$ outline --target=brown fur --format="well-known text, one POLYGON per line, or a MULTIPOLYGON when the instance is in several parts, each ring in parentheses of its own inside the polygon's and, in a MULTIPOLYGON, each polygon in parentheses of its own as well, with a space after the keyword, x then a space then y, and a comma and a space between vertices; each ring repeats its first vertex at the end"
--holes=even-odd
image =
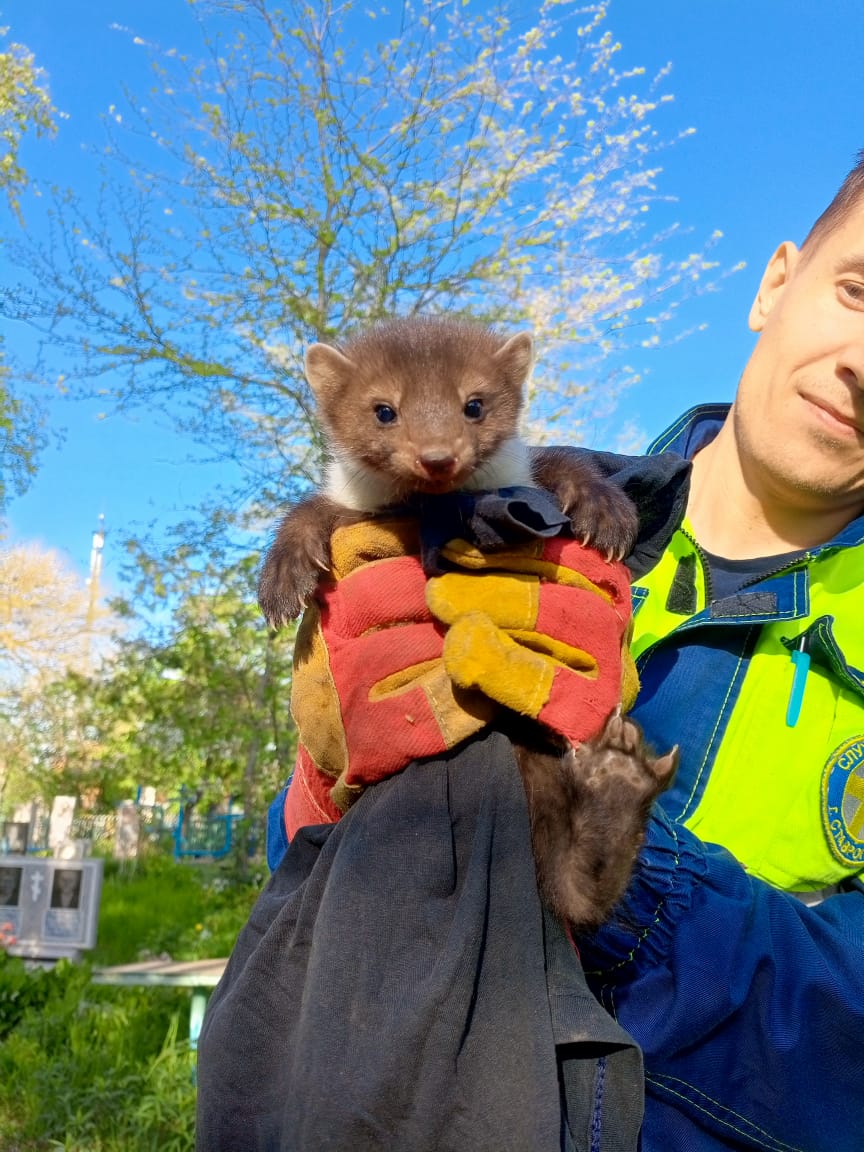
MULTIPOLYGON (((420 495, 532 482, 550 491, 569 518, 575 536, 619 558, 629 551, 639 522, 629 499, 586 460, 553 450, 529 454, 518 437, 518 423, 531 361, 531 339, 526 333, 507 339, 479 325, 448 318, 406 318, 379 325, 349 341, 340 351, 323 344, 312 345, 306 356, 307 375, 333 455, 326 490, 298 503, 283 519, 265 559, 259 583, 259 602, 268 621, 276 627, 299 614, 329 563, 329 540, 334 529, 420 495)), ((636 724, 615 714, 597 738, 571 749, 552 742, 541 726, 512 718, 511 734, 526 790, 541 895, 556 914, 582 928, 601 923, 624 892, 652 801, 671 780, 676 753, 656 761, 645 748, 636 724)))
POLYGON ((538 886, 544 901, 558 917, 582 930, 596 927, 605 921, 626 890, 654 799, 671 783, 678 760, 677 749, 658 759, 645 744, 638 724, 615 711, 597 737, 563 750, 547 743, 545 751, 535 740, 527 743, 513 742, 527 798, 538 886))
POLYGON ((282 521, 266 557, 259 580, 259 602, 269 623, 277 628, 297 616, 315 588, 320 571, 329 567, 329 537, 337 523, 359 519, 351 510, 367 514, 403 502, 414 494, 449 492, 464 486, 492 488, 530 482, 551 492, 569 517, 574 536, 619 559, 629 551, 639 523, 632 501, 585 459, 554 449, 529 453, 518 439, 519 418, 531 362, 531 338, 525 333, 507 339, 480 325, 447 318, 406 318, 381 324, 347 342, 341 351, 320 343, 312 346, 306 356, 307 374, 334 461, 327 490, 297 504, 282 521), (465 404, 478 399, 483 405, 482 419, 466 418, 465 404), (384 404, 398 415, 393 423, 381 425, 375 413, 384 404))

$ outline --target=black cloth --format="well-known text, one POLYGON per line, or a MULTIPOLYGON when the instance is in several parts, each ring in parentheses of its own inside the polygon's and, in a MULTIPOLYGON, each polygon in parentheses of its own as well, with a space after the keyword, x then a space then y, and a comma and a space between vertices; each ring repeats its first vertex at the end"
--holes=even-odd
MULTIPOLYGON (((450 540, 457 537, 471 541, 484 551, 494 551, 509 544, 555 536, 569 524, 550 494, 543 489, 514 486, 488 492, 458 492, 437 496, 422 496, 411 503, 420 516, 423 567, 430 575, 439 573, 438 555, 440 548, 450 540)), ((633 580, 643 576, 659 561, 684 516, 689 489, 691 462, 671 452, 655 456, 630 456, 570 447, 555 450, 578 456, 588 456, 601 473, 623 490, 635 505, 639 518, 639 529, 631 550, 624 560, 633 580)))
POLYGON ((439 563, 439 550, 454 538, 466 539, 484 552, 491 552, 533 539, 554 537, 569 527, 570 520, 561 511, 550 494, 543 489, 520 486, 513 486, 491 491, 468 492, 462 491, 436 496, 425 497, 419 503, 423 571, 434 576, 443 571, 439 563))
POLYGON ((440 759, 411 764, 405 771, 366 790, 338 824, 301 829, 251 912, 208 1008, 199 1044, 197 1152, 634 1152, 641 1120, 643 1092, 641 1052, 588 992, 576 952, 560 927, 543 909, 537 894, 524 793, 510 744, 493 732, 440 759))

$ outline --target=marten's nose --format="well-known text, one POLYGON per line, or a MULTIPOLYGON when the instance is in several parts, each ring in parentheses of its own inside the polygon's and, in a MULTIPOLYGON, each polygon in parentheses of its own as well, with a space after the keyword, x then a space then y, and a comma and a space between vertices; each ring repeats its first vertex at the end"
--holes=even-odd
POLYGON ((421 470, 430 477, 443 478, 454 473, 457 463, 457 459, 448 449, 426 451, 417 457, 417 462, 421 470))

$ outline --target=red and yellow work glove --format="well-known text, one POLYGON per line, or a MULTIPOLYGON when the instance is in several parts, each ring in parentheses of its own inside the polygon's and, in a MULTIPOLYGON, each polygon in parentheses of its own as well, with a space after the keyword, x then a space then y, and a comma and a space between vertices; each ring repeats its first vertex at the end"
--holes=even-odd
POLYGON ((500 705, 537 720, 574 743, 596 734, 616 705, 631 706, 638 682, 628 647, 630 616, 629 575, 623 564, 613 564, 568 538, 556 537, 485 555, 463 541, 451 541, 441 552, 458 570, 428 580, 421 566, 418 526, 412 519, 372 520, 338 530, 333 536, 331 573, 306 611, 297 636, 292 701, 301 747, 284 814, 289 840, 300 826, 336 820, 364 788, 400 770, 416 758, 439 755, 493 723, 500 705))
POLYGON ((442 550, 442 556, 467 571, 450 573, 429 580, 426 600, 434 616, 448 627, 443 650, 444 667, 454 683, 464 689, 476 689, 511 710, 534 719, 575 745, 598 733, 617 704, 629 710, 639 685, 628 646, 630 618, 629 574, 623 565, 607 563, 596 551, 560 536, 486 555, 462 541, 454 541, 442 550))

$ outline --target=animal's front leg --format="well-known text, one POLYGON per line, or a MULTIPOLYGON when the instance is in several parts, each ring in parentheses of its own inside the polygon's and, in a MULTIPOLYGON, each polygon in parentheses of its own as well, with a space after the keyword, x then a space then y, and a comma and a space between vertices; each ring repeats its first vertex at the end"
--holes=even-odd
POLYGON ((570 517, 574 538, 594 547, 610 559, 622 559, 629 554, 638 534, 639 519, 636 507, 623 490, 603 475, 588 457, 565 448, 535 449, 530 460, 534 481, 553 495, 564 513, 570 517))
POLYGON ((319 494, 297 504, 282 519, 273 542, 266 554, 259 577, 258 600, 264 616, 272 627, 279 628, 299 615, 314 592, 321 574, 330 568, 330 536, 345 514, 344 509, 327 497, 319 494))

